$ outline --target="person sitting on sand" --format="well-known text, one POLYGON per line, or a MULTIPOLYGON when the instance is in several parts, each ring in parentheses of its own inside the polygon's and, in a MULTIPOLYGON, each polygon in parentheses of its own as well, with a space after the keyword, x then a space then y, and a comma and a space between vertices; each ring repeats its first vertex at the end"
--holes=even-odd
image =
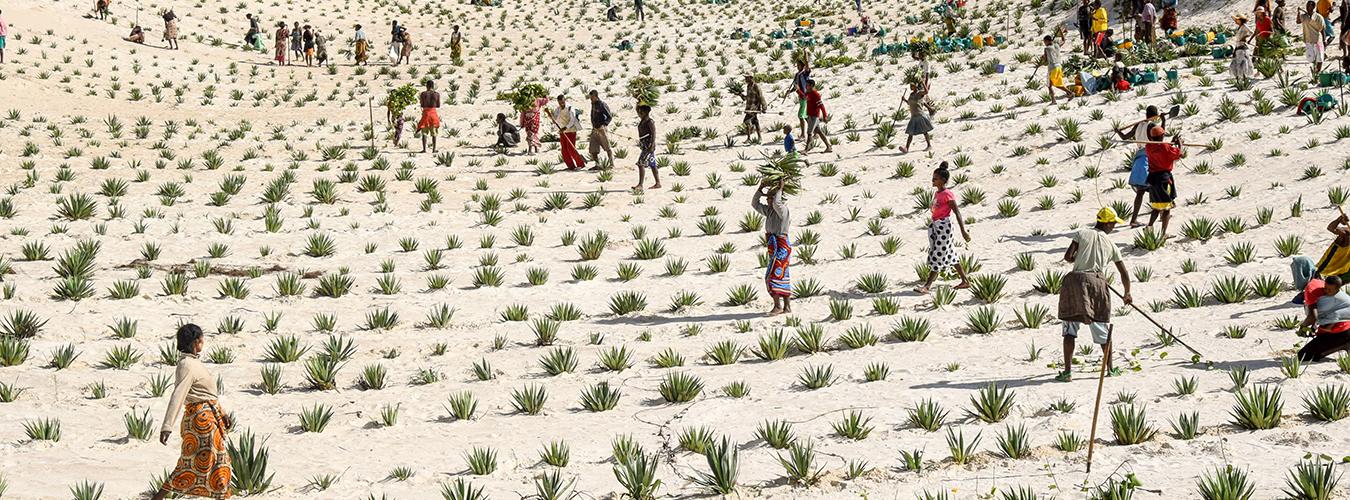
POLYGON ((1113 264, 1122 281, 1125 305, 1132 304, 1131 288, 1128 271, 1123 263, 1119 248, 1108 237, 1123 220, 1109 207, 1103 207, 1097 213, 1095 227, 1076 231, 1063 259, 1073 265, 1073 270, 1064 277, 1059 296, 1058 317, 1062 321, 1063 353, 1063 368, 1055 380, 1071 381, 1076 338, 1083 325, 1088 327, 1095 343, 1101 346, 1106 372, 1112 375, 1120 374, 1112 365, 1112 346, 1110 320, 1112 308, 1108 282, 1104 272, 1113 264))
POLYGON ((782 185, 771 185, 761 182, 756 188, 752 198, 752 208, 765 218, 766 241, 769 260, 765 277, 766 288, 773 301, 773 307, 769 313, 770 316, 791 312, 790 304, 792 292, 789 273, 791 250, 791 244, 789 239, 790 219, 790 210, 785 201, 782 185))
POLYGON ((1342 288, 1343 280, 1336 276, 1330 276, 1324 279, 1314 279, 1309 281, 1304 290, 1304 299, 1306 316, 1297 333, 1302 336, 1314 337, 1297 352, 1299 360, 1305 362, 1314 362, 1322 360, 1337 352, 1350 350, 1350 298, 1342 288))
POLYGON ((927 93, 927 86, 921 86, 919 82, 911 82, 910 91, 903 99, 909 107, 910 116, 906 129, 907 138, 905 146, 901 149, 901 153, 907 153, 911 149, 913 138, 917 135, 923 135, 926 142, 926 149, 932 149, 931 134, 934 127, 929 115, 933 112, 933 106, 926 101, 927 93))
MULTIPOLYGON (((1292 258, 1291 267, 1294 287, 1298 290, 1303 290, 1312 279, 1330 276, 1337 276, 1344 280, 1350 278, 1350 219, 1343 213, 1327 226, 1327 231, 1335 235, 1332 243, 1316 262, 1306 256, 1296 256, 1292 258)), ((1299 294, 1292 302, 1296 304, 1303 304, 1303 295, 1299 294)))
POLYGON ((654 182, 650 189, 660 189, 661 185, 659 180, 658 167, 655 154, 655 147, 656 129, 651 115, 651 107, 647 105, 638 105, 636 111, 639 117, 638 138, 640 153, 636 164, 638 171, 638 182, 632 189, 638 192, 642 191, 645 180, 645 171, 651 170, 654 182))
POLYGON ((139 44, 145 44, 145 34, 142 27, 138 25, 135 25, 126 39, 131 42, 139 44))
POLYGON ((1166 132, 1162 126, 1155 126, 1150 129, 1149 136, 1150 143, 1145 146, 1145 152, 1148 158, 1149 172, 1147 179, 1150 203, 1152 209, 1148 225, 1151 229, 1156 220, 1162 219, 1161 236, 1165 240, 1172 210, 1177 196, 1173 175, 1174 163, 1185 155, 1181 148, 1182 140, 1180 134, 1175 135, 1171 144, 1164 142, 1166 132))
MULTIPOLYGON (((1139 227, 1137 220, 1142 207, 1142 202, 1148 191, 1148 184, 1147 179, 1149 171, 1148 159, 1145 148, 1141 145, 1132 156, 1131 170, 1127 181, 1136 193, 1130 223, 1130 228, 1139 227)), ((1148 105, 1145 112, 1146 117, 1130 127, 1123 127, 1115 131, 1121 140, 1128 141, 1147 142, 1149 130, 1156 125, 1166 126, 1166 119, 1155 105, 1148 105)))
POLYGON ((925 283, 914 291, 920 294, 927 294, 940 274, 954 268, 961 280, 955 289, 965 289, 970 287, 966 271, 960 262, 955 250, 955 245, 951 219, 955 219, 963 240, 968 243, 972 240, 964 225, 955 196, 947 187, 950 177, 948 163, 944 160, 934 172, 931 181, 935 190, 931 211, 931 222, 928 229, 929 245, 927 263, 929 267, 925 283))
POLYGON ((436 152, 438 131, 441 125, 438 109, 441 105, 441 97, 435 90, 434 80, 429 79, 425 83, 426 90, 419 94, 419 101, 422 114, 417 126, 417 131, 421 137, 422 153, 427 151, 427 140, 430 136, 432 153, 436 152))
POLYGON ((1116 46, 1114 39, 1114 29, 1108 29, 1098 34, 1095 42, 1096 50, 1096 56, 1100 58, 1109 59, 1114 59, 1117 53, 1116 46))
POLYGON ((231 494, 232 465, 230 455, 226 447, 226 433, 233 428, 232 416, 221 409, 217 393, 217 382, 199 358, 204 342, 204 333, 196 324, 187 324, 180 327, 176 334, 176 345, 180 356, 177 362, 174 388, 164 416, 159 439, 161 444, 167 445, 174 426, 181 421, 179 427, 184 441, 176 465, 153 495, 151 500, 163 500, 171 494, 217 498, 229 498, 231 494))
POLYGON ((497 140, 493 147, 498 148, 512 148, 519 144, 520 140, 520 134, 519 129, 508 121, 505 113, 498 113, 496 117, 497 130, 496 134, 497 140))

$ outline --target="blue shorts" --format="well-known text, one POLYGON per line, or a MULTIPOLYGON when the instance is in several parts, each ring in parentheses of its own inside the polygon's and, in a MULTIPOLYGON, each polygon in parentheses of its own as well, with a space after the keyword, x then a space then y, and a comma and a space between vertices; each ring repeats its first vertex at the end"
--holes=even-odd
POLYGON ((658 167, 654 153, 647 153, 645 152, 640 154, 637 163, 638 168, 647 168, 656 171, 658 167))

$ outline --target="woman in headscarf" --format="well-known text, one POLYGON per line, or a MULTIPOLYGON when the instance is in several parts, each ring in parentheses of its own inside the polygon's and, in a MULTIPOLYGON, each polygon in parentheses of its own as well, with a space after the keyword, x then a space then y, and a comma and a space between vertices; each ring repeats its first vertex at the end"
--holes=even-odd
POLYGON ((287 44, 290 38, 290 33, 284 22, 279 22, 277 31, 275 33, 275 38, 274 49, 275 53, 274 58, 276 64, 281 65, 286 64, 287 60, 287 44))
POLYGON ((1238 26, 1234 36, 1235 40, 1233 56, 1230 66, 1230 72, 1235 79, 1242 81, 1252 78, 1254 73, 1249 43, 1253 37, 1253 33, 1249 26, 1246 16, 1239 14, 1233 18, 1238 26))
POLYGON ((164 24, 164 29, 163 40, 168 43, 168 48, 174 50, 178 50, 178 36, 177 17, 173 10, 167 10, 162 13, 162 17, 164 24))
POLYGON ((366 65, 369 58, 370 43, 360 24, 355 25, 354 44, 354 57, 357 65, 366 65))
POLYGON ((176 367, 175 386, 161 426, 160 443, 166 445, 181 414, 180 434, 182 439, 181 452, 176 466, 151 500, 161 500, 173 494, 225 499, 231 496, 230 486, 232 475, 231 460, 225 444, 225 433, 234 426, 231 417, 220 408, 216 391, 216 382, 199 358, 204 342, 204 333, 196 324, 186 324, 179 328, 176 335, 176 342, 180 357, 176 367))

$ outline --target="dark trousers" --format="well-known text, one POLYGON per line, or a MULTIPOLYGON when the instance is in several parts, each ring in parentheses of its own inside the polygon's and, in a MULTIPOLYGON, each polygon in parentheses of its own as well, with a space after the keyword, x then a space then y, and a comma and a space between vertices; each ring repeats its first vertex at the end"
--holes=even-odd
POLYGON ((1303 347, 1298 353, 1299 359, 1305 362, 1312 362, 1319 361, 1339 351, 1350 350, 1350 332, 1344 332, 1340 333, 1328 334, 1316 336, 1303 347))

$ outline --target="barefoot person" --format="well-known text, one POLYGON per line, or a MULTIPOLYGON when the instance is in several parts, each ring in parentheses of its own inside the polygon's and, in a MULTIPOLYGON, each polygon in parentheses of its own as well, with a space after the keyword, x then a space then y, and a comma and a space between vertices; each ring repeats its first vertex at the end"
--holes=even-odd
POLYGON ((613 118, 610 109, 605 102, 600 99, 597 90, 592 90, 587 94, 591 104, 589 115, 591 126, 591 131, 588 137, 588 152, 590 156, 596 163, 593 169, 601 169, 600 154, 602 150, 607 156, 608 164, 611 168, 614 163, 614 156, 608 135, 607 129, 613 118))
POLYGON ((790 227, 790 211, 784 200, 782 184, 771 185, 761 182, 756 188, 752 200, 752 208, 766 218, 766 240, 769 262, 765 277, 766 288, 774 303, 769 315, 776 315, 791 312, 790 302, 792 293, 789 268, 790 264, 791 246, 788 234, 790 227))
POLYGON ((525 130, 527 138, 527 154, 533 155, 540 151, 540 137, 541 115, 545 106, 547 105, 547 99, 538 97, 531 107, 521 111, 519 119, 521 128, 525 130))
POLYGON ((941 273, 954 268, 960 278, 960 283, 953 288, 958 289, 969 289, 967 275, 956 254, 952 222, 953 217, 964 241, 969 242, 971 238, 964 225, 955 196, 947 187, 950 177, 947 162, 943 161, 932 175, 932 186, 936 188, 931 211, 931 223, 928 230, 929 242, 929 255, 927 261, 929 269, 925 284, 916 290, 919 294, 927 294, 941 273))
POLYGON ((1240 14, 1233 17, 1237 27, 1234 36, 1234 49, 1233 56, 1230 66, 1230 72, 1235 81, 1245 81, 1251 79, 1254 75, 1254 71, 1249 44, 1253 41, 1254 35, 1250 27, 1246 16, 1240 14))
POLYGON ((566 96, 559 94, 556 99, 557 107, 550 111, 550 118, 558 130, 559 139, 562 157, 567 169, 573 171, 579 170, 585 167, 585 161, 576 149, 577 133, 580 127, 579 112, 567 104, 566 96))
POLYGON ((4 63, 6 39, 8 30, 7 25, 3 17, 3 11, 0 11, 0 64, 4 63))
POLYGON ((812 79, 808 79, 807 86, 806 101, 807 105, 806 132, 806 144, 804 151, 809 152, 812 148, 815 137, 819 137, 824 144, 826 153, 832 153, 832 145, 825 129, 825 122, 829 122, 829 116, 826 110, 820 93, 816 87, 816 82, 812 79))
POLYGON ((752 75, 748 74, 744 76, 745 84, 745 112, 743 121, 747 143, 750 139, 752 131, 756 138, 756 143, 763 143, 759 115, 764 113, 767 109, 767 104, 760 88, 752 75))
POLYGON ((1302 27, 1306 58, 1312 66, 1312 75, 1315 80, 1321 72, 1323 63, 1325 59, 1325 52, 1324 33, 1326 29, 1326 19, 1315 10, 1316 3, 1310 0, 1306 3, 1304 12, 1298 16, 1298 21, 1302 27))
POLYGON ((910 91, 903 99, 909 107, 910 116, 906 129, 907 138, 906 145, 901 149, 902 153, 906 153, 911 149, 913 138, 917 135, 923 135, 926 142, 926 149, 931 149, 931 133, 934 129, 930 116, 933 110, 932 105, 926 102, 927 88, 918 82, 911 82, 910 91))
POLYGON ((1161 219, 1161 237, 1166 240, 1171 211, 1175 206, 1175 200, 1177 196, 1173 175, 1173 169, 1175 162, 1184 156, 1181 146, 1182 142, 1180 134, 1175 135, 1171 144, 1164 142, 1166 132, 1162 126, 1155 126, 1150 129, 1149 136, 1150 143, 1145 146, 1149 172, 1147 180, 1151 211, 1148 225, 1151 229, 1156 220, 1161 219))
POLYGON ((274 62, 278 65, 284 65, 287 61, 287 44, 289 40, 290 33, 284 22, 279 22, 275 33, 274 44, 274 62))
MULTIPOLYGON (((1350 278, 1350 219, 1343 213, 1327 226, 1327 231, 1334 235, 1331 245, 1326 249, 1321 257, 1316 261, 1304 256, 1296 256, 1292 258, 1291 267, 1295 289, 1302 291, 1310 280, 1317 278, 1336 276, 1344 280, 1350 278)), ((1304 295, 1301 293, 1293 300, 1293 304, 1303 304, 1304 295)))
POLYGON ((796 62, 797 72, 794 74, 791 87, 783 93, 783 97, 795 94, 798 100, 798 105, 797 116, 799 119, 799 130, 806 130, 807 107, 806 102, 807 82, 811 77, 811 71, 808 60, 804 57, 796 62))
POLYGON ((1300 336, 1309 336, 1314 337, 1298 351, 1299 361, 1312 362, 1320 361, 1337 352, 1350 350, 1350 298, 1342 288, 1343 282, 1341 278, 1336 276, 1330 276, 1324 279, 1311 279, 1304 289, 1304 300, 1306 317, 1299 329, 1300 336))
POLYGON ((422 113, 416 129, 421 137, 422 153, 427 151, 427 140, 430 136, 432 153, 436 153, 437 146, 436 141, 441 122, 439 117, 438 110, 441 105, 441 97, 435 90, 434 80, 427 80, 425 84, 426 90, 419 94, 419 101, 422 113))
POLYGON ((369 59, 369 54, 370 44, 368 39, 360 24, 355 25, 354 44, 354 57, 356 65, 366 65, 369 59))
POLYGON ((645 179, 645 172, 649 169, 652 173, 654 183, 650 189, 657 189, 661 187, 659 179, 658 166, 655 155, 655 143, 656 131, 653 119, 650 117, 651 107, 647 105, 640 105, 636 108, 640 121, 638 127, 640 153, 636 164, 638 171, 638 182, 632 189, 641 193, 645 179))
POLYGON ((179 48, 178 43, 179 32, 177 22, 177 17, 173 10, 162 11, 161 17, 162 17, 164 24, 163 40, 167 43, 167 47, 172 50, 176 50, 179 48))
POLYGON ((299 22, 294 22, 292 27, 289 32, 289 45, 290 53, 289 60, 293 63, 299 60, 303 60, 304 55, 303 38, 303 30, 299 22))
POLYGON ((303 58, 307 67, 313 66, 315 54, 315 37, 311 26, 307 25, 303 26, 302 39, 303 58))
POLYGON ((503 149, 513 148, 520 143, 520 134, 519 129, 508 121, 505 113, 498 113, 496 117, 497 129, 496 135, 497 140, 493 147, 503 149))
POLYGON ((216 392, 216 382, 199 358, 204 342, 204 334, 196 324, 186 324, 179 328, 176 335, 176 342, 180 357, 176 367, 175 386, 163 420, 159 441, 166 446, 181 413, 180 433, 182 437, 181 453, 176 466, 151 500, 162 500, 171 494, 206 497, 222 499, 231 497, 230 485, 232 473, 230 456, 227 451, 225 433, 233 427, 231 417, 221 409, 216 392))
POLYGON ((1046 34, 1043 38, 1044 50, 1040 63, 1047 68, 1047 88, 1052 105, 1057 104, 1055 94, 1056 90, 1062 91, 1070 101, 1075 97, 1074 93, 1065 86, 1060 49, 1059 45, 1054 42, 1054 37, 1046 34))
POLYGON ((1118 375, 1111 362, 1112 344, 1110 336, 1111 299, 1106 274, 1107 267, 1113 264, 1122 281, 1125 305, 1132 303, 1129 275, 1117 246, 1108 237, 1123 220, 1110 207, 1103 207, 1097 213, 1095 227, 1088 229, 1082 229, 1072 234, 1072 241, 1065 253, 1064 260, 1073 265, 1073 270, 1065 276, 1059 296, 1058 317, 1063 323, 1063 369, 1055 379, 1062 381, 1071 381, 1076 337, 1083 326, 1087 326, 1095 343, 1101 346, 1104 358, 1105 370, 1113 375, 1118 375))
POLYGON ((453 25, 450 43, 452 64, 462 64, 462 37, 459 25, 453 25))
MULTIPOLYGON (((1145 147, 1140 146, 1132 156, 1131 169, 1128 182, 1135 192, 1135 198, 1129 227, 1135 227, 1139 225, 1137 220, 1142 207, 1142 203, 1148 191, 1148 183, 1149 165, 1145 147)), ((1156 106, 1150 105, 1146 108, 1146 118, 1137 122, 1133 126, 1115 130, 1120 140, 1144 142, 1149 141, 1148 132, 1154 125, 1166 126, 1166 121, 1156 106)))

